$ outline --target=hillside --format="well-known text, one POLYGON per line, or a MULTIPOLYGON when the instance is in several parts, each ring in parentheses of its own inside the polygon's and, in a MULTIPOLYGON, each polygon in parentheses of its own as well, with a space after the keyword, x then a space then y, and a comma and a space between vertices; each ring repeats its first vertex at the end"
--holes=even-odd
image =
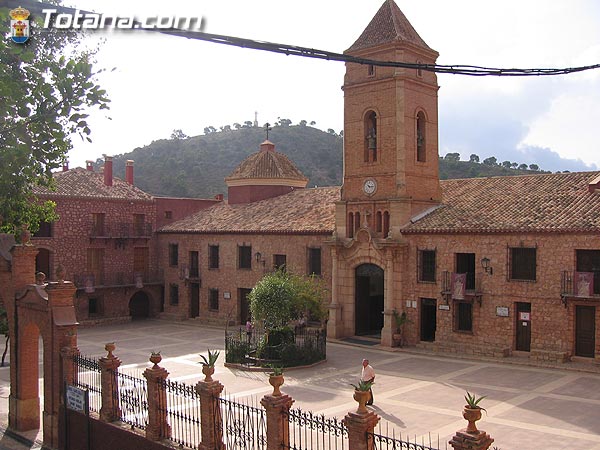
MULTIPOLYGON (((259 127, 245 126, 235 130, 229 128, 199 136, 158 140, 142 148, 137 148, 131 152, 114 156, 114 169, 117 176, 124 177, 125 160, 132 158, 135 162, 135 182, 138 187, 153 195, 208 198, 220 193, 227 193, 224 178, 229 175, 238 164, 250 154, 258 151, 260 143, 265 140, 265 130, 259 127)), ((326 132, 307 125, 276 125, 269 133, 269 138, 276 146, 276 150, 286 154, 309 179, 309 186, 319 186, 340 185, 342 178, 342 156, 343 138, 330 130, 326 132)), ((503 167, 497 164, 476 163, 447 158, 440 158, 440 179, 514 175, 532 172, 528 170, 517 170, 503 167)), ((97 160, 97 166, 102 166, 102 160, 97 160)))

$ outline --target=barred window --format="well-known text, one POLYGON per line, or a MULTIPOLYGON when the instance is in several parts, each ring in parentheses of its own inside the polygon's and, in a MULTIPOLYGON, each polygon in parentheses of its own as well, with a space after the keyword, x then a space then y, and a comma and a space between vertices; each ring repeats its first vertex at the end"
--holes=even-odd
POLYGON ((308 275, 315 275, 319 276, 322 275, 321 258, 321 248, 308 248, 308 275))
POLYGON ((436 282, 436 250, 418 250, 418 282, 436 282))
POLYGON ((218 269, 219 267, 219 246, 217 245, 209 245, 209 269, 218 269))
POLYGON ((238 247, 238 269, 251 269, 252 253, 252 247, 250 246, 242 245, 238 247))
POLYGON ((179 259, 178 250, 178 244, 172 243, 170 244, 169 245, 169 265, 173 267, 179 266, 178 265, 178 257, 179 259))
POLYGON ((216 311, 220 310, 219 309, 219 290, 217 289, 209 289, 209 310, 216 311))
POLYGON ((516 280, 536 281, 536 248, 515 247, 510 249, 510 279, 516 280))
POLYGON ((472 307, 472 303, 468 302, 455 302, 455 309, 454 307, 455 315, 454 317, 455 321, 455 331, 463 331, 472 332, 472 325, 473 321, 472 318, 473 312, 472 307))

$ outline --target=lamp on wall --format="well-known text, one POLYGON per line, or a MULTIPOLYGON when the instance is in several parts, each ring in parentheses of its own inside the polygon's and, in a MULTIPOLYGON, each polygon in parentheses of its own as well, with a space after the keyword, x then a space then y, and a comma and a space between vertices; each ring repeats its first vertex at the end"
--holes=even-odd
POLYGON ((256 252, 255 257, 255 258, 258 263, 261 259, 262 255, 260 252, 256 252))
POLYGON ((481 264, 486 274, 492 275, 493 273, 493 269, 490 265, 490 259, 486 257, 485 257, 481 259, 481 264))

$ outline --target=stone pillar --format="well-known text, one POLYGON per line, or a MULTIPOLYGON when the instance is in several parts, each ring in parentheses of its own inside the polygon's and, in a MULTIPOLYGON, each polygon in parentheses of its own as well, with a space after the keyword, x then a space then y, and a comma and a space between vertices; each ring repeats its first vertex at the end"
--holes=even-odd
POLYGON ((158 366, 158 364, 162 359, 159 354, 153 354, 150 358, 154 365, 150 368, 146 369, 143 374, 147 381, 148 411, 148 423, 146 429, 146 438, 155 441, 170 437, 171 433, 171 429, 167 422, 167 405, 166 392, 164 383, 169 374, 167 370, 158 366))
POLYGON ((107 422, 113 422, 120 419, 121 413, 119 406, 118 391, 118 369, 121 364, 121 360, 113 355, 115 347, 115 343, 107 343, 104 349, 108 352, 107 356, 98 359, 101 372, 102 404, 100 411, 100 420, 107 422))
POLYGON ((385 274, 384 299, 384 326, 381 332, 381 345, 383 346, 392 347, 392 335, 395 331, 395 326, 393 314, 393 309, 395 305, 394 290, 394 268, 393 251, 392 249, 388 249, 385 256, 386 260, 385 274))
POLYGON ((343 337, 342 306, 338 301, 338 290, 340 281, 339 278, 339 272, 338 267, 339 263, 338 252, 337 248, 333 247, 331 249, 332 263, 332 299, 330 305, 328 306, 329 310, 329 314, 327 326, 327 333, 329 337, 336 338, 343 337))
POLYGON ((261 400, 261 405, 265 408, 267 421, 266 425, 267 429, 267 450, 279 450, 289 448, 289 423, 287 415, 294 401, 290 396, 283 394, 278 396, 270 394, 264 396, 261 400))
POLYGON ((366 434, 369 433, 373 433, 376 424, 379 422, 380 418, 377 414, 370 410, 366 413, 350 412, 344 417, 343 424, 347 427, 349 439, 348 450, 374 450, 374 440, 366 434))
POLYGON ((199 446, 199 450, 224 450, 225 446, 223 442, 223 422, 218 398, 225 387, 219 381, 214 380, 212 381, 199 381, 195 388, 200 397, 201 413, 201 442, 199 446))
POLYGON ((466 431, 466 429, 462 429, 455 434, 449 442, 454 450, 487 450, 494 441, 485 431, 481 430, 471 433, 466 431))

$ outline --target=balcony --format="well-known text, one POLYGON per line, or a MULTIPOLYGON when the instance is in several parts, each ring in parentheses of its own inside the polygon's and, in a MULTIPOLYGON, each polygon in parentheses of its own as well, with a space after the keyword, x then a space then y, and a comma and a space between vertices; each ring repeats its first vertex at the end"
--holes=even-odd
MULTIPOLYGON (((458 291, 464 292, 464 300, 478 301, 478 302, 481 307, 483 294, 482 285, 482 274, 466 273, 464 290, 458 288, 458 291)), ((441 294, 447 303, 453 299, 463 300, 458 297, 458 292, 453 292, 452 280, 454 273, 449 271, 442 271, 442 289, 441 294)))
POLYGON ((600 299, 600 271, 588 272, 566 271, 562 271, 561 278, 561 299, 565 307, 567 306, 567 298, 578 299, 592 299, 596 301, 600 299))
POLYGON ((111 240, 111 239, 115 240, 115 248, 119 247, 124 248, 125 244, 128 239, 150 239, 152 235, 152 223, 116 223, 107 225, 91 222, 89 229, 89 233, 90 241, 101 239, 111 240))
POLYGON ((134 287, 141 288, 146 285, 163 284, 164 276, 162 269, 154 271, 129 273, 97 273, 85 272, 74 275, 74 282, 77 288, 89 293, 95 292, 96 288, 134 287))

